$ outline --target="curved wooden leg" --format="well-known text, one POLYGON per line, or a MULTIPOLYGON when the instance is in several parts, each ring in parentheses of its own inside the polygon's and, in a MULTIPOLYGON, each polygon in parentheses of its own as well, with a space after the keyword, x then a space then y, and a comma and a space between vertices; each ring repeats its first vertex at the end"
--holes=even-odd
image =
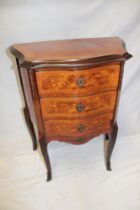
POLYGON ((32 122, 30 118, 29 112, 27 107, 26 106, 23 110, 24 115, 26 122, 28 128, 32 139, 33 146, 33 150, 36 150, 37 148, 37 142, 34 128, 32 122))
POLYGON ((116 141, 118 128, 117 123, 115 123, 113 127, 111 135, 105 134, 104 145, 104 152, 105 162, 106 168, 107 170, 111 170, 111 165, 110 161, 112 152, 116 141))
POLYGON ((51 167, 49 157, 47 145, 48 147, 48 144, 46 142, 44 137, 39 140, 39 141, 41 149, 45 162, 47 169, 47 181, 50 181, 52 178, 51 167))

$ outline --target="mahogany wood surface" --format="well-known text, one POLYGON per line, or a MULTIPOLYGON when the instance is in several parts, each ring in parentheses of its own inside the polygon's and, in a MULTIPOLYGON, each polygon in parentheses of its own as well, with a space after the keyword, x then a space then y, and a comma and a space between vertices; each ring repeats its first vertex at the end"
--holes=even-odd
POLYGON ((77 61, 83 62, 87 60, 88 62, 102 60, 107 60, 111 58, 117 58, 121 59, 122 58, 127 59, 132 56, 126 51, 126 50, 124 42, 118 37, 105 37, 101 38, 73 39, 68 40, 64 40, 46 41, 31 43, 16 44, 12 46, 11 47, 10 49, 13 54, 19 58, 20 62, 23 66, 30 66, 30 67, 38 65, 40 63, 61 63, 65 62, 74 63, 72 62, 77 63, 77 61))
POLYGON ((38 90, 40 97, 53 96, 78 96, 89 95, 97 93, 102 91, 113 90, 117 90, 118 86, 119 77, 120 69, 120 63, 114 63, 106 65, 89 69, 79 70, 68 71, 67 69, 58 68, 57 71, 53 68, 49 69, 45 69, 47 70, 42 72, 40 68, 36 73, 36 77, 38 90))
POLYGON ((118 128, 116 120, 123 74, 124 64, 126 60, 132 57, 127 51, 124 42, 118 37, 105 37, 103 38, 88 38, 82 39, 60 40, 21 44, 12 45, 10 48, 11 53, 16 57, 19 75, 25 101, 24 114, 26 122, 32 137, 33 145, 33 149, 37 149, 37 140, 39 140, 41 149, 47 167, 48 181, 52 178, 51 166, 47 147, 49 142, 55 140, 76 144, 82 144, 90 140, 94 137, 99 135, 104 134, 105 138, 104 145, 105 165, 107 170, 111 170, 110 159, 116 141, 118 128))
POLYGON ((41 151, 44 158, 45 164, 46 162, 47 170, 47 181, 50 181, 52 178, 52 174, 50 161, 48 151, 48 145, 46 143, 46 137, 44 136, 42 136, 39 142, 40 144, 41 151))
POLYGON ((76 98, 70 97, 56 97, 42 98, 40 99, 41 103, 42 116, 44 120, 48 119, 61 118, 59 119, 66 118, 78 118, 89 117, 97 115, 102 113, 113 112, 114 112, 114 110, 116 99, 117 92, 115 91, 108 91, 106 92, 105 92, 89 96, 81 97, 74 97, 76 98), (80 112, 76 109, 80 106, 84 107, 83 108, 80 112))
POLYGON ((18 58, 17 60, 16 58, 17 67, 16 72, 18 69, 17 75, 20 77, 18 77, 20 81, 20 83, 22 90, 24 101, 24 105, 23 112, 26 123, 27 126, 31 136, 33 145, 33 150, 36 150, 37 148, 37 140, 34 127, 36 122, 35 121, 35 114, 34 112, 32 99, 31 92, 29 87, 30 87, 29 79, 27 75, 28 75, 27 71, 22 71, 22 68, 19 68, 18 58))
POLYGON ((110 135, 106 136, 105 140, 104 141, 104 152, 105 160, 106 168, 107 170, 111 170, 111 165, 110 160, 112 152, 116 142, 117 134, 118 130, 118 126, 116 122, 115 122, 112 127, 112 130, 110 135))

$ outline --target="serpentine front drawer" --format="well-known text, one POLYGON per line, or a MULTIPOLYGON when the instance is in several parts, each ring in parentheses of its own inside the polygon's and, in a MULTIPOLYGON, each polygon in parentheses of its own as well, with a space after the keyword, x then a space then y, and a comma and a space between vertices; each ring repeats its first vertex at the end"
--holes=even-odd
POLYGON ((46 134, 48 137, 53 137, 54 139, 58 139, 62 137, 66 137, 69 138, 73 136, 77 137, 81 137, 90 134, 94 134, 96 131, 105 129, 107 126, 107 128, 111 128, 111 122, 113 118, 113 113, 106 113, 108 114, 104 114, 93 117, 91 117, 83 119, 78 119, 70 120, 64 119, 62 120, 58 119, 48 120, 44 122, 45 126, 46 134))
POLYGON ((94 94, 99 92, 113 90, 117 90, 118 86, 119 77, 120 69, 120 63, 112 63, 110 64, 109 64, 92 68, 84 69, 69 69, 63 68, 65 69, 60 68, 56 69, 57 68, 40 69, 36 72, 36 76, 38 92, 40 97, 55 96, 61 97, 74 96, 81 96, 94 94))
POLYGON ((55 97, 41 98, 40 100, 42 115, 43 120, 50 118, 72 118, 72 119, 76 118, 80 118, 98 115, 103 113, 114 112, 116 101, 117 95, 117 91, 109 91, 105 92, 89 96, 79 97, 55 97))

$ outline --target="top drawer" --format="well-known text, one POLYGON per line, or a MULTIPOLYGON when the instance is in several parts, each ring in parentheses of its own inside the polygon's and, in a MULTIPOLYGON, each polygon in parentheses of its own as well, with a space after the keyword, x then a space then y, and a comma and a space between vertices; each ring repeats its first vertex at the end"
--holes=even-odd
POLYGON ((90 95, 99 92, 111 90, 116 90, 118 86, 119 77, 120 69, 120 64, 118 63, 113 63, 115 64, 110 64, 98 67, 91 68, 89 69, 75 70, 52 68, 40 71, 42 70, 37 71, 36 74, 37 86, 39 94, 42 97, 51 96, 79 96, 90 95))

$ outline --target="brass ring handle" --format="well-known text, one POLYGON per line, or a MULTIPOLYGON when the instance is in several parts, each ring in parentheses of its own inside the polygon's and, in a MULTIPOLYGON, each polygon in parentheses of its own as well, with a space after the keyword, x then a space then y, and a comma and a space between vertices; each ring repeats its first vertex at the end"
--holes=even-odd
POLYGON ((77 129, 80 133, 81 132, 85 129, 85 126, 82 124, 81 123, 77 129))
POLYGON ((77 86, 79 87, 83 87, 85 80, 84 82, 84 78, 80 77, 82 78, 79 78, 76 82, 77 86))
POLYGON ((80 103, 76 105, 76 108, 78 112, 82 112, 84 109, 85 108, 83 104, 81 103, 80 103))

